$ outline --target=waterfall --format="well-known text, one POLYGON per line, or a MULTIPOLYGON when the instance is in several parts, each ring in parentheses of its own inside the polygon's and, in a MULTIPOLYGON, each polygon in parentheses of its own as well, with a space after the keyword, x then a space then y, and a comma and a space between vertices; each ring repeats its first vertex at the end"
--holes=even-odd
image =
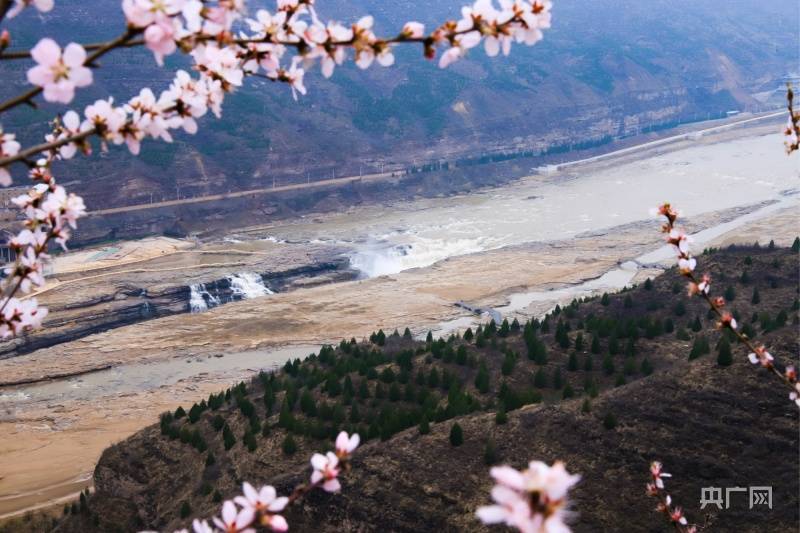
POLYGON ((228 278, 234 300, 254 298, 271 294, 275 294, 264 284, 262 277, 258 274, 251 272, 242 272, 231 276, 228 278))
POLYGON ((190 311, 193 313, 203 312, 210 308, 220 304, 219 298, 211 294, 203 283, 190 285, 190 311))
POLYGON ((274 294, 264 283, 261 275, 251 272, 243 272, 227 276, 229 289, 223 284, 213 282, 208 284, 200 283, 190 285, 190 297, 189 308, 192 313, 199 313, 220 305, 224 303, 274 294))

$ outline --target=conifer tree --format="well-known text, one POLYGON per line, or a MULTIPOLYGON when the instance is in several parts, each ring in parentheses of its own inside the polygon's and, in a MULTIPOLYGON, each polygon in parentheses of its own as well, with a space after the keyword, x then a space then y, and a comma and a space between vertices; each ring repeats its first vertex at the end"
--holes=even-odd
POLYGON ((758 305, 760 302, 760 295, 757 287, 754 287, 754 288, 751 299, 751 304, 754 305, 758 305))
POLYGON ((511 375, 512 372, 516 363, 516 358, 513 353, 509 351, 505 354, 501 369, 503 375, 506 376, 511 375))
POLYGON ((482 361, 479 368, 475 378, 475 386, 481 394, 486 394, 489 390, 490 382, 490 378, 486 364, 484 361, 482 361))
POLYGON ((419 424, 419 433, 422 435, 426 435, 430 433, 430 427, 427 415, 423 415, 421 420, 419 424))
POLYGON ((574 391, 572 387, 569 383, 567 383, 564 388, 562 394, 562 398, 564 399, 568 399, 573 397, 574 395, 574 391))
POLYGON ((584 349, 584 339, 583 334, 582 332, 578 332, 575 339, 575 349, 578 353, 584 349))
POLYGON ((608 353, 604 358, 602 363, 603 367, 603 371, 604 371, 606 375, 613 375, 615 368, 613 357, 608 353))
POLYGON ((495 416, 495 423, 498 425, 502 425, 506 424, 508 419, 504 402, 500 402, 498 409, 495 416))
POLYGON ((282 450, 285 455, 293 455, 297 450, 297 444, 290 432, 283 440, 281 446, 282 450))
POLYGON ((726 301, 731 302, 735 300, 736 296, 736 292, 734 287, 732 286, 728 286, 725 291, 724 293, 724 297, 726 301))
POLYGON ((472 341, 472 340, 474 336, 473 332, 471 328, 467 328, 463 335, 464 340, 468 342, 472 341))
POLYGON ((557 367, 554 373, 553 382, 553 386, 556 390, 560 390, 562 388, 563 384, 563 379, 561 371, 561 367, 557 367))
POLYGON ((577 355, 574 351, 570 353, 567 365, 567 370, 572 371, 574 371, 573 372, 578 370, 578 362, 577 355))
POLYGON ((449 439, 452 446, 457 447, 463 444, 463 431, 460 425, 456 421, 451 428, 450 435, 449 439))
POLYGON ((717 361, 718 365, 723 366, 730 366, 733 362, 731 349, 730 342, 723 336, 718 343, 718 354, 717 361))
POLYGON ((491 437, 487 439, 484 448, 483 457, 484 463, 488 466, 494 465, 498 460, 498 455, 494 441, 491 437))
POLYGON ((601 352, 601 348, 599 339, 597 335, 593 335, 592 339, 591 348, 591 352, 594 354, 598 354, 601 352))
POLYGON ((545 388, 547 385, 547 379, 544 368, 540 368, 536 373, 534 377, 534 386, 538 388, 545 388))
POLYGON ((589 413, 591 410, 591 403, 589 399, 590 398, 585 398, 582 405, 581 410, 584 413, 589 413))

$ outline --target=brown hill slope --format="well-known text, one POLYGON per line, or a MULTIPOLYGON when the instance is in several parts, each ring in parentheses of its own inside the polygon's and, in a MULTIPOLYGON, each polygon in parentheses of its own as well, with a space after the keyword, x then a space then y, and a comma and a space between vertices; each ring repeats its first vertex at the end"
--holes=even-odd
MULTIPOLYGON (((693 521, 709 520, 715 531, 788 531, 798 524, 797 410, 774 380, 748 364, 742 346, 733 346, 734 364, 723 368, 716 363, 717 333, 712 333, 700 301, 687 302, 675 271, 631 291, 573 305, 520 329, 488 327, 470 341, 455 339, 423 343, 399 336, 373 335, 373 343, 347 343, 286 367, 285 371, 230 390, 176 419, 173 414, 105 452, 95 472, 96 491, 83 514, 70 516, 59 525, 58 531, 131 531, 147 527, 169 530, 217 511, 220 499, 235 494, 242 480, 274 484, 284 493, 307 477, 309 453, 326 448, 339 427, 357 431, 370 440, 360 449, 341 495, 315 494, 287 515, 294 531, 379 531, 481 530, 473 515, 476 506, 488 501, 487 441, 495 447, 495 460, 521 466, 529 459, 563 460, 584 478, 574 492, 575 530, 666 531, 643 490, 649 461, 659 458, 674 475, 668 486, 693 521), (729 510, 699 510, 701 487, 741 487, 773 486, 773 509, 749 509, 746 494, 734 493, 729 510), (447 436, 455 419, 464 430, 464 445, 452 447, 447 436), (509 410, 507 424, 495 423, 500 404, 509 410), (287 432, 293 434, 298 450, 291 455, 285 445, 287 432), (417 426, 424 417, 431 421, 431 433, 422 435, 417 426), (691 345, 697 345, 698 359, 687 361, 691 345), (609 413, 616 418, 615 428, 603 422, 609 413), (704 355, 702 338, 707 340, 713 354, 704 355), (689 332, 696 321, 707 329, 689 332)), ((730 304, 745 328, 758 335, 773 353, 797 357, 798 284, 796 251, 739 248, 704 256, 701 263, 714 274, 718 290, 728 289, 730 304)))

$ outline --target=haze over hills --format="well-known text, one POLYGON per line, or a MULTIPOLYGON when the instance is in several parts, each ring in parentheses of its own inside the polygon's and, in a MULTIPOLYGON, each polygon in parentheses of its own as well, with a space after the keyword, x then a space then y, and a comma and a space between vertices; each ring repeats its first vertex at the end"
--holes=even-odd
MULTIPOLYGON (((365 72, 351 65, 337 70, 332 80, 324 80, 315 68, 308 81, 310 94, 295 104, 287 88, 256 79, 227 100, 223 120, 206 117, 197 136, 180 135, 174 144, 146 142, 141 158, 134 158, 118 147, 103 157, 95 156, 62 168, 62 177, 81 181, 72 188, 95 208, 260 187, 283 183, 406 168, 443 160, 455 162, 501 153, 528 154, 579 143, 594 143, 684 121, 722 116, 729 110, 763 110, 780 101, 780 83, 796 69, 796 34, 797 6, 775 1, 742 0, 724 3, 656 0, 646 2, 593 0, 555 3, 555 26, 543 42, 532 48, 517 46, 508 60, 489 60, 482 50, 474 50, 467 60, 444 72, 422 58, 419 48, 399 49, 397 65, 391 69, 375 68, 365 72)), ((112 37, 124 22, 118 2, 62 0, 53 12, 43 17, 29 11, 11 23, 14 48, 32 45, 46 32, 64 42, 87 13, 96 23, 77 32, 87 42, 112 37)), ((117 51, 103 62, 116 68, 96 71, 97 85, 79 93, 76 107, 108 94, 126 100, 144 85, 159 90, 168 84, 170 68, 159 69, 145 50, 117 51)), ((418 18, 418 1, 335 0, 319 2, 319 12, 349 20, 367 12, 376 15, 377 32, 390 35, 407 19, 417 18, 429 24, 458 16, 461 0, 428 3, 418 18)), ((4 119, 6 128, 34 141, 26 125, 50 117, 56 108, 44 104, 39 111, 22 110, 4 119)), ((4 62, 0 67, 3 77, 11 81, 0 88, 3 97, 22 87, 26 62, 4 62)), ((184 58, 171 57, 167 67, 185 64, 184 58)))

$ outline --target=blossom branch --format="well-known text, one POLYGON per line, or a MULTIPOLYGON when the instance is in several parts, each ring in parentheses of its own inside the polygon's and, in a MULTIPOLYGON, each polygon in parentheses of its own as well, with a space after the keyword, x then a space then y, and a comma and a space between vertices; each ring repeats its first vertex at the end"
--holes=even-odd
MULTIPOLYGON (((18 50, 16 51, 0 51, 0 60, 7 60, 30 59, 32 56, 32 50, 18 50)), ((114 41, 104 41, 106 42, 101 42, 85 44, 81 44, 82 48, 87 51, 94 51, 106 47, 114 41)), ((131 48, 141 46, 145 44, 143 39, 135 39, 116 45, 115 48, 131 48)))
MULTIPOLYGON (((17 262, 6 270, 20 277, 14 282, 3 283, 4 299, 0 312, 7 320, 0 319, 0 334, 5 337, 39 324, 47 310, 38 310, 34 299, 26 300, 22 318, 18 320, 19 302, 13 295, 44 283, 42 261, 47 260, 46 245, 53 239, 64 246, 77 219, 86 212, 82 200, 56 184, 50 172, 53 162, 72 158, 78 150, 88 155, 92 150, 91 138, 98 137, 104 151, 108 144, 127 144, 129 151, 136 156, 145 137, 172 142, 171 130, 180 129, 193 135, 198 129, 196 120, 210 111, 219 118, 225 96, 241 86, 244 78, 253 75, 289 84, 294 97, 307 92, 304 83, 305 68, 318 60, 324 77, 331 77, 336 66, 344 63, 347 48, 355 51, 355 64, 364 70, 375 62, 386 67, 394 64, 393 45, 404 43, 422 43, 426 58, 434 58, 440 46, 449 48, 440 57, 439 66, 444 68, 463 57, 471 49, 483 41, 487 55, 509 54, 512 42, 532 45, 542 39, 542 31, 550 27, 550 0, 500 0, 500 9, 495 8, 495 0, 476 0, 472 6, 462 8, 462 19, 447 21, 427 35, 422 24, 408 21, 396 37, 381 39, 372 32, 373 18, 367 15, 348 27, 333 21, 322 23, 313 8, 314 0, 278 0, 275 13, 259 9, 255 19, 245 19, 245 0, 122 0, 127 25, 124 33, 110 41, 83 46, 71 42, 63 49, 50 38, 41 39, 31 51, 6 52, 5 58, 31 58, 38 64, 27 71, 27 79, 36 87, 0 104, 0 113, 24 104, 35 106, 35 98, 40 94, 49 102, 70 103, 77 89, 91 84, 97 59, 115 49, 144 45, 151 50, 160 66, 165 56, 180 50, 191 55, 198 78, 179 70, 169 88, 157 97, 148 87, 119 107, 111 98, 86 106, 82 117, 73 109, 56 118, 43 143, 22 149, 14 134, 0 132, 0 185, 11 185, 10 165, 20 162, 28 166, 36 187, 13 201, 26 213, 26 229, 18 235, 17 262), (297 53, 290 61, 281 61, 288 48, 297 53), (250 29, 249 33, 235 27, 238 20, 250 29)), ((52 10, 54 0, 15 0, 7 16, 12 16, 31 4, 41 11, 52 10)), ((10 44, 10 35, 5 31, 0 34, 0 58, 10 44)))
POLYGON ((5 18, 12 5, 13 0, 0 0, 0 22, 5 18))
POLYGON ((568 505, 567 493, 580 480, 580 476, 568 473, 563 462, 557 461, 551 466, 539 461, 531 461, 525 470, 519 471, 509 466, 494 467, 489 471, 496 483, 490 492, 495 504, 479 507, 475 514, 485 525, 504 524, 523 533, 546 532, 559 531, 568 533, 570 530, 564 522, 568 505))
POLYGON ((795 151, 800 150, 800 110, 795 111, 793 107, 794 93, 791 84, 787 84, 787 107, 789 114, 788 121, 783 133, 785 137, 784 143, 788 155, 795 151))
POLYGON ((646 484, 646 494, 659 500, 655 511, 664 514, 677 531, 681 533, 696 533, 697 529, 696 525, 689 525, 687 520, 680 506, 673 506, 671 496, 667 493, 663 479, 672 476, 664 471, 660 462, 654 461, 650 466, 651 481, 646 484))
POLYGON ((800 384, 797 377, 797 371, 793 365, 787 365, 784 372, 779 371, 774 364, 774 358, 763 345, 757 345, 745 334, 739 331, 736 320, 729 312, 723 311, 726 302, 723 297, 711 297, 710 292, 711 277, 707 274, 698 279, 694 272, 697 264, 689 249, 690 238, 687 234, 675 226, 679 214, 668 202, 657 208, 656 213, 665 217, 667 222, 662 227, 662 232, 667 233, 667 241, 676 251, 680 273, 689 280, 689 296, 698 295, 705 300, 711 310, 719 319, 716 327, 731 331, 741 343, 745 345, 751 352, 748 357, 751 363, 761 365, 791 389, 790 398, 800 407, 800 384))
POLYGON ((277 492, 273 486, 267 485, 257 491, 250 483, 243 483, 243 495, 227 501, 223 505, 220 517, 214 517, 211 522, 203 519, 194 519, 192 526, 195 533, 211 533, 220 532, 227 533, 254 532, 253 526, 260 526, 283 533, 289 529, 287 521, 280 513, 314 490, 318 488, 330 493, 340 492, 341 486, 338 477, 344 472, 349 472, 351 468, 350 460, 353 452, 361 442, 358 434, 349 435, 342 430, 335 441, 335 452, 329 452, 325 455, 316 453, 311 457, 312 474, 309 483, 298 486, 289 497, 278 497, 277 492))
MULTIPOLYGON (((117 47, 122 46, 140 32, 133 28, 128 28, 125 32, 115 39, 102 44, 96 49, 82 62, 82 66, 88 68, 97 68, 95 61, 117 47)), ((45 90, 47 86, 39 86, 23 93, 4 102, 0 103, 0 113, 4 112, 17 106, 24 104, 35 106, 33 99, 45 90)), ((0 166, 3 166, 2 160, 0 160, 0 166)))

